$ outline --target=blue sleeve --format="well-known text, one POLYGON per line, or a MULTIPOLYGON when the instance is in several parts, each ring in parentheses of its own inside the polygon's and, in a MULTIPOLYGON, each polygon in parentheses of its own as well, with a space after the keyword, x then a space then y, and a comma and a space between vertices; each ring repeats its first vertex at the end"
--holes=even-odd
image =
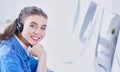
POLYGON ((30 64, 31 72, 36 72, 37 70, 38 60, 36 59, 31 55, 30 56, 30 64))
POLYGON ((19 59, 17 55, 13 52, 9 52, 9 53, 1 58, 1 62, 0 66, 1 64, 0 68, 1 66, 1 71, 4 72, 23 72, 22 67, 21 67, 19 59))

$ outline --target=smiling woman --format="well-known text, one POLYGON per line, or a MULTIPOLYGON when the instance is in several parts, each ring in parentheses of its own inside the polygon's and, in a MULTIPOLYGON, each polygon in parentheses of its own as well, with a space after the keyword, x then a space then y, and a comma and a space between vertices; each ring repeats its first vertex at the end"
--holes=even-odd
POLYGON ((29 17, 25 18, 24 25, 25 28, 22 33, 22 37, 23 35, 25 39, 27 39, 30 44, 35 45, 36 44, 43 39, 44 35, 45 37, 47 23, 47 19, 42 16, 34 15, 30 15, 32 16, 27 16, 29 17))
POLYGON ((33 6, 29 6, 31 7, 26 7, 23 9, 21 11, 18 18, 11 24, 7 27, 3 33, 4 34, 0 34, 0 71, 5 72, 53 72, 46 68, 46 53, 42 45, 41 44, 37 44, 44 38, 46 32, 47 22, 47 16, 44 11, 40 8, 33 6), (39 59, 37 59, 33 57, 37 57, 39 59))

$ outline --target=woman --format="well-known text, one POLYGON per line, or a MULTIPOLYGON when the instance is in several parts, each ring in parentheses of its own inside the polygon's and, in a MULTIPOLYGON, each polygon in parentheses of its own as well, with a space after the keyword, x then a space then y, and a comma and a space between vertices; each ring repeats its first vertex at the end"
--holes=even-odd
POLYGON ((46 53, 42 46, 43 45, 38 44, 44 37, 46 32, 47 22, 47 16, 43 10, 39 8, 34 6, 29 6, 31 7, 26 7, 23 9, 21 11, 18 18, 11 24, 6 28, 3 34, 0 34, 0 70, 1 70, 0 72, 52 72, 47 69, 46 68, 46 53), (35 58, 36 57, 38 58, 35 58))

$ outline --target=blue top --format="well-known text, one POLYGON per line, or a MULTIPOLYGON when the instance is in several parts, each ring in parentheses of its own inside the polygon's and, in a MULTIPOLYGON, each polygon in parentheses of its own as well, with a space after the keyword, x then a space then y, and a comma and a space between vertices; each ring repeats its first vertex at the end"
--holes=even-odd
MULTIPOLYGON (((38 60, 33 57, 32 55, 28 56, 28 55, 25 51, 24 49, 16 38, 15 36, 12 36, 10 40, 3 40, 0 44, 0 72, 42 72, 41 70, 37 70, 38 60)), ((52 71, 51 71, 48 69, 47 68, 47 72, 54 72, 52 71)))

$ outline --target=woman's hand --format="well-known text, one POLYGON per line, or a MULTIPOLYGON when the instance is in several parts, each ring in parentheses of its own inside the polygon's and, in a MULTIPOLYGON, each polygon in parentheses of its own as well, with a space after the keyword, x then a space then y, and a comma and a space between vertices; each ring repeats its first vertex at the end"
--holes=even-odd
POLYGON ((31 48, 30 47, 28 51, 30 51, 28 52, 35 56, 39 58, 37 59, 39 59, 44 56, 46 56, 46 54, 45 50, 44 50, 42 45, 38 44, 36 45, 31 48))

